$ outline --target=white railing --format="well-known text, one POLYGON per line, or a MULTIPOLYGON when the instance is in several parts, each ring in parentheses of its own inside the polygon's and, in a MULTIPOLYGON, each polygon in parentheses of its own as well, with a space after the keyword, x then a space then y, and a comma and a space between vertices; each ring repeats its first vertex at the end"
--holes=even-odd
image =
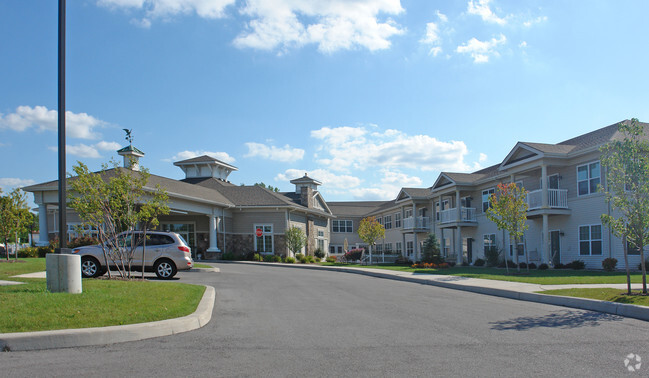
MULTIPOLYGON (((553 208, 561 208, 566 209, 568 208, 567 199, 567 189, 548 189, 548 207, 553 208)), ((534 191, 530 191, 527 196, 528 210, 533 210, 542 208, 542 190, 540 189, 534 191)))
POLYGON ((461 222, 476 222, 476 209, 474 208, 461 207, 460 212, 460 219, 458 220, 457 208, 454 208, 440 211, 440 215, 439 220, 440 223, 447 223, 460 221, 461 222))
POLYGON ((431 221, 430 217, 421 217, 421 216, 415 218, 411 217, 403 219, 403 228, 406 229, 427 229, 430 227, 431 221))

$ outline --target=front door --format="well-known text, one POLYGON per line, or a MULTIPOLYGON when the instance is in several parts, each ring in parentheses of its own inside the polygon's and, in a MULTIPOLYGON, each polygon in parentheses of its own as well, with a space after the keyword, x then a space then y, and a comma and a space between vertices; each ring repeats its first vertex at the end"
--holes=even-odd
POLYGON ((551 246, 550 247, 551 257, 552 261, 555 266, 559 264, 561 260, 560 251, 560 231, 550 231, 550 242, 551 246))
POLYGON ((466 241, 467 259, 467 261, 470 265, 473 261, 472 260, 472 245, 473 239, 471 238, 467 238, 466 241))

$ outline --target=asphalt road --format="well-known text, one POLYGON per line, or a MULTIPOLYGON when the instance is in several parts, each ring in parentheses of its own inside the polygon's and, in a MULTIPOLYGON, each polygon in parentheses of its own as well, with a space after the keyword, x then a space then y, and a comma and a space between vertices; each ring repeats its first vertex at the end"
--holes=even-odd
POLYGON ((347 273, 237 264, 220 264, 221 273, 193 272, 179 273, 180 281, 209 284, 216 288, 217 297, 212 320, 207 326, 193 332, 142 341, 104 346, 25 352, 0 353, 0 376, 15 377, 78 376, 279 376, 489 376, 618 376, 630 374, 624 364, 624 358, 632 352, 645 359, 636 375, 649 376, 649 323, 610 315, 488 296, 418 284, 368 277, 347 273))

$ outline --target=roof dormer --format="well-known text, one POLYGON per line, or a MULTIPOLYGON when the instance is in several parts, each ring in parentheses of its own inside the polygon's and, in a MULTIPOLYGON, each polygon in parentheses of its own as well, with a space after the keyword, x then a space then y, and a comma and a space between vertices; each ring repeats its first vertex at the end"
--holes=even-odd
POLYGON ((173 163, 177 166, 182 169, 185 174, 185 179, 194 178, 207 178, 211 177, 226 181, 231 172, 238 170, 236 167, 209 156, 205 155, 173 163))

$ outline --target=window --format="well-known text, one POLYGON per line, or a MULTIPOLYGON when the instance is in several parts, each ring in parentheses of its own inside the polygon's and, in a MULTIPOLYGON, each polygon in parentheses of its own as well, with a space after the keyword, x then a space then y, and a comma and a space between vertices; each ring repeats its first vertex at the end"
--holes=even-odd
POLYGON ((385 246, 385 253, 387 254, 391 254, 392 252, 392 243, 386 243, 385 246))
MULTIPOLYGON (((519 243, 517 247, 517 250, 518 256, 523 256, 524 254, 524 243, 519 243)), ((513 245, 510 245, 510 256, 513 256, 513 245)))
POLYGON ((601 225, 586 225, 584 226, 579 226, 579 255, 602 255, 602 244, 601 225))
POLYGON ((395 222, 395 228, 401 228, 401 213, 396 213, 394 214, 395 222))
POLYGON ((414 249, 414 244, 412 241, 408 241, 406 244, 406 252, 407 256, 412 256, 414 249))
POLYGON ((317 231, 318 237, 319 237, 323 238, 324 236, 324 232, 323 230, 319 230, 317 231))
POLYGON ((601 181, 600 176, 600 165, 599 161, 583 165, 577 167, 577 177, 578 195, 586 195, 596 193, 599 185, 601 181))
POLYGON ((489 188, 491 189, 483 190, 482 193, 482 206, 483 212, 486 212, 489 207, 490 209, 490 204, 489 200, 491 195, 495 194, 495 189, 493 188, 489 188))
POLYGON ((444 210, 448 209, 449 207, 449 201, 447 200, 442 200, 441 202, 437 202, 436 205, 437 209, 436 214, 436 218, 438 222, 440 219, 440 213, 444 210))
POLYGON ((383 225, 383 218, 381 217, 376 217, 377 222, 382 225, 383 225))
POLYGON ((627 241, 627 247, 628 255, 640 255, 640 249, 634 245, 630 242, 627 241))
POLYGON ((496 247, 496 235, 494 234, 484 234, 483 237, 483 250, 486 257, 487 251, 491 248, 496 247))
POLYGON ((548 177, 548 188, 551 189, 559 189, 559 176, 558 174, 554 174, 549 176, 548 177))
POLYGON ((392 217, 389 215, 384 217, 384 226, 386 230, 392 228, 392 217))
POLYGON ((402 243, 400 242, 396 242, 395 245, 395 250, 396 254, 402 254, 403 250, 402 249, 402 243))
POLYGON ((258 229, 262 231, 262 236, 255 236, 255 250, 260 253, 273 253, 273 242, 272 225, 255 225, 253 232, 257 232, 258 229))
POLYGON ((72 241, 74 239, 78 237, 84 236, 93 237, 98 237, 98 231, 95 227, 91 226, 85 226, 79 223, 68 223, 67 225, 68 229, 67 233, 68 237, 68 241, 72 241))
POLYGON ((412 209, 406 209, 405 212, 404 218, 412 218, 413 214, 413 213, 412 209))
POLYGON ((376 253, 379 254, 379 253, 383 253, 383 245, 381 244, 376 244, 375 249, 376 249, 376 253))
POLYGON ((329 250, 331 255, 336 254, 342 254, 343 252, 343 246, 339 245, 330 245, 330 246, 329 250))
POLYGON ((353 232, 352 227, 353 229, 352 224, 353 224, 351 220, 333 220, 332 223, 332 232, 339 233, 345 233, 345 232, 349 233, 353 232))

